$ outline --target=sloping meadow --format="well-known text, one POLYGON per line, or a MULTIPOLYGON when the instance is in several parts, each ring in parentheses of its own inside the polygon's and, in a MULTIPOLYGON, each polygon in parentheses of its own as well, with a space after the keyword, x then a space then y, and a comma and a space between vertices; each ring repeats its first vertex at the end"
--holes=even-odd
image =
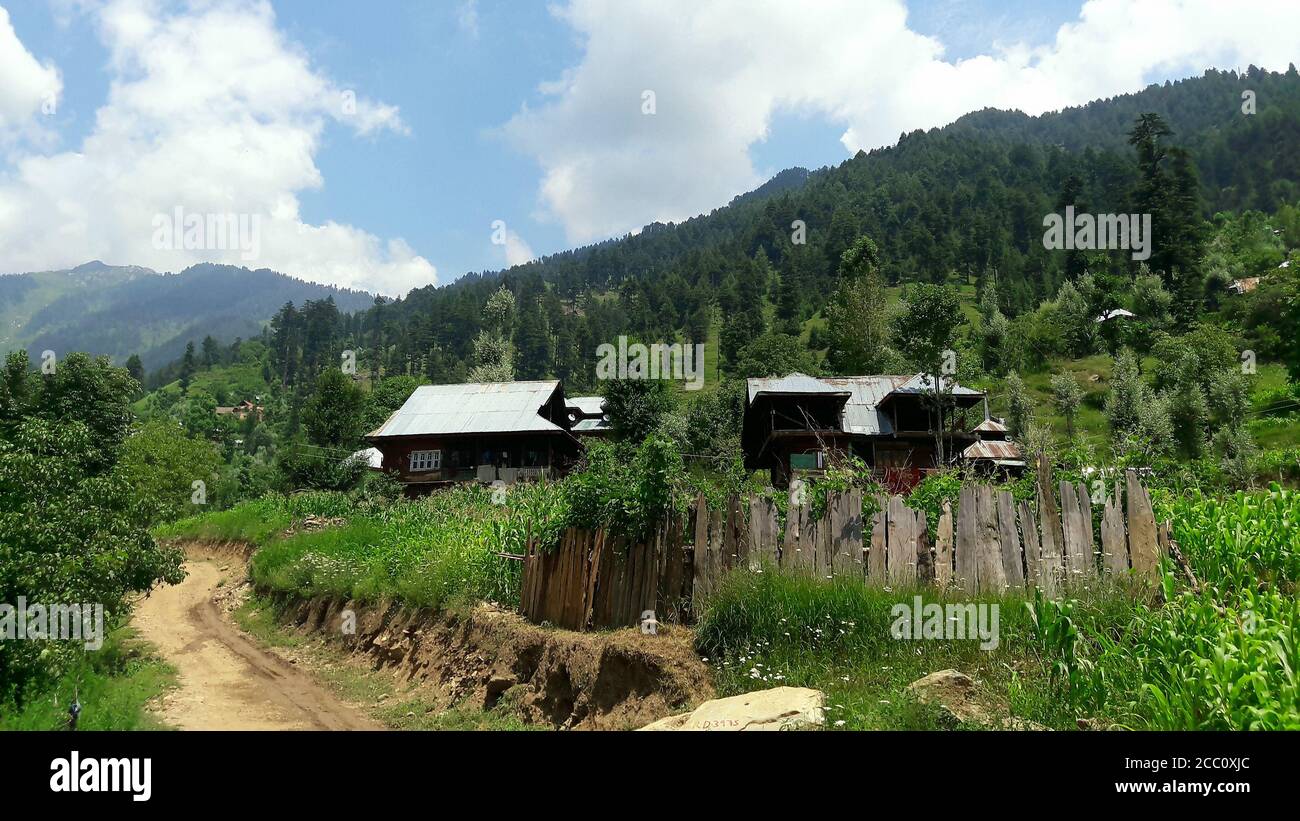
POLYGON ((504 496, 479 486, 454 487, 424 498, 379 505, 354 501, 339 493, 312 492, 283 497, 269 496, 222 511, 182 521, 158 530, 159 538, 249 542, 259 548, 252 559, 252 575, 256 584, 301 596, 335 595, 365 601, 393 598, 416 607, 441 607, 456 599, 513 603, 518 602, 519 564, 502 555, 521 552, 530 524, 535 530, 556 504, 554 485, 521 485, 504 496))

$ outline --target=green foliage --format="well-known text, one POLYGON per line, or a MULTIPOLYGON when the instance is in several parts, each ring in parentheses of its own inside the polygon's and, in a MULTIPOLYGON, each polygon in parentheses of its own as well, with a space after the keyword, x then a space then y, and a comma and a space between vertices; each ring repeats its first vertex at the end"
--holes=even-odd
POLYGON ((370 432, 380 427, 390 415, 401 407, 421 383, 417 377, 402 375, 388 376, 373 384, 368 396, 362 422, 362 432, 370 432))
POLYGON ((784 376, 793 372, 816 373, 816 364, 811 352, 796 336, 773 332, 757 337, 739 352, 735 371, 746 378, 769 376, 784 376))
POLYGON ((829 347, 828 364, 832 371, 839 374, 867 374, 888 372, 897 358, 891 346, 890 331, 890 311, 883 278, 879 268, 879 253, 874 243, 866 236, 860 236, 841 258, 837 287, 826 308, 829 347))
POLYGON ((1033 421, 1034 406, 1026 390, 1025 385, 1019 374, 1012 372, 1005 381, 1008 400, 1008 433, 1012 438, 1019 439, 1024 437, 1033 421))
POLYGON ((365 393, 346 375, 339 369, 330 368, 323 371, 317 379, 315 392, 303 410, 303 419, 309 441, 316 446, 327 448, 353 448, 360 444, 366 401, 365 393))
MULTIPOLYGON (((103 604, 106 627, 120 623, 129 612, 129 595, 147 590, 160 580, 172 584, 183 578, 180 552, 158 546, 145 529, 148 506, 137 503, 136 490, 120 473, 95 473, 102 448, 94 448, 92 430, 78 420, 51 421, 31 416, 0 441, 0 602, 16 604, 20 598, 38 604, 103 604)), ((69 640, 0 641, 0 703, 22 701, 30 689, 39 690, 78 663, 84 645, 69 640)))
POLYGON ((676 397, 665 379, 610 379, 604 383, 605 393, 605 407, 613 435, 618 441, 639 443, 659 428, 664 417, 676 408, 676 397))
POLYGON ((564 480, 560 487, 567 503, 569 523, 584 528, 603 526, 633 537, 642 537, 671 510, 687 504, 684 489, 685 471, 680 453, 672 441, 662 436, 649 436, 630 456, 627 445, 603 442, 590 442, 579 470, 564 480))
POLYGON ((32 692, 21 706, 0 703, 0 731, 19 730, 53 731, 67 729, 69 717, 68 708, 75 698, 82 706, 76 729, 102 731, 149 730, 166 729, 146 708, 177 682, 174 669, 139 646, 132 638, 130 628, 122 628, 107 635, 103 648, 77 659, 55 680, 48 682, 40 692, 32 692))
POLYGON ((307 489, 345 491, 356 487, 368 470, 366 461, 362 458, 342 455, 341 451, 319 449, 305 444, 296 443, 278 450, 276 456, 276 466, 281 479, 280 489, 284 491, 307 489))
POLYGON ((950 504, 953 511, 957 511, 962 479, 961 474, 956 471, 948 470, 929 474, 909 492, 906 504, 913 509, 925 512, 927 520, 929 535, 934 538, 944 503, 950 504))
POLYGON ((73 353, 55 362, 54 373, 40 374, 31 371, 26 352, 10 353, 6 362, 5 379, 0 385, 0 434, 13 430, 26 420, 35 417, 54 423, 77 422, 86 427, 88 452, 84 456, 86 468, 93 472, 103 471, 115 462, 120 447, 130 430, 131 418, 129 403, 140 386, 122 369, 113 367, 105 357, 92 358, 82 353, 73 353))
POLYGON ((904 293, 902 310, 894 322, 893 341, 915 368, 929 374, 940 375, 944 353, 954 347, 958 328, 963 322, 959 295, 952 287, 921 283, 908 286, 904 293))
POLYGON ((209 485, 215 491, 215 481, 221 462, 211 443, 190 438, 179 426, 167 420, 158 419, 145 424, 126 441, 117 469, 128 486, 135 488, 137 497, 142 505, 151 506, 154 511, 149 517, 150 522, 174 520, 195 512, 195 504, 215 503, 217 498, 207 499, 209 485), (196 498, 195 482, 203 482, 203 493, 196 498))
POLYGON ((1041 590, 1035 590, 1033 601, 1024 603, 1030 617, 1037 646, 1051 671, 1051 683, 1073 710, 1081 712, 1100 710, 1106 699, 1105 672, 1090 660, 1078 655, 1079 635, 1073 617, 1077 602, 1066 600, 1052 600, 1044 597, 1041 590))
POLYGON ((1073 375, 1068 373, 1062 373, 1053 376, 1051 382, 1055 407, 1057 411, 1066 421, 1067 435, 1072 439, 1075 432, 1075 421, 1080 407, 1086 394, 1073 375))

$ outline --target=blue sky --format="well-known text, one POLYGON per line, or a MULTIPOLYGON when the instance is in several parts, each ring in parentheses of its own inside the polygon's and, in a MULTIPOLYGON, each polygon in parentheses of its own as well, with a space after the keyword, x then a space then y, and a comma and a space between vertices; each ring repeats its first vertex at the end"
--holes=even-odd
POLYGON ((15 38, 9 56, 30 69, 30 88, 0 77, 0 123, 19 136, 0 141, 0 233, 29 237, 0 245, 24 270, 78 263, 80 254, 174 271, 202 257, 272 267, 306 278, 397 293, 435 278, 440 282, 635 229, 654 219, 681 219, 717 206, 789 165, 815 167, 842 162, 856 149, 890 143, 902 130, 939 125, 986 104, 1037 112, 1140 88, 1145 83, 1250 62, 1284 69, 1287 46, 1255 23, 1300 4, 1247 0, 1238 9, 1239 33, 1200 0, 1168 0, 1191 23, 1164 40, 1131 30, 1168 13, 1119 0, 1097 0, 1083 17, 1079 0, 915 0, 881 0, 832 0, 818 11, 747 2, 728 9, 694 1, 664 12, 669 0, 575 0, 555 6, 514 0, 392 0, 383 3, 241 0, 222 2, 0 0, 15 38), (257 259, 246 263, 206 248, 193 253, 154 247, 140 227, 148 214, 213 210, 215 201, 268 217, 257 259), (22 119, 20 102, 57 83, 57 110, 22 119), (227 50, 268 78, 224 78, 225 56, 203 52, 227 50), (365 116, 342 118, 330 106, 341 91, 355 93, 365 116), (212 9, 219 8, 254 35, 231 37, 212 9), (510 248, 491 242, 495 219, 509 228, 510 248), (284 98, 285 84, 303 84, 309 103, 284 98), (655 117, 645 117, 642 93, 657 93, 655 117), (38 240, 41 231, 63 234, 67 241, 38 240), (157 50, 170 44, 178 53, 158 61, 157 50), (1079 30, 1058 38, 1064 23, 1079 30))

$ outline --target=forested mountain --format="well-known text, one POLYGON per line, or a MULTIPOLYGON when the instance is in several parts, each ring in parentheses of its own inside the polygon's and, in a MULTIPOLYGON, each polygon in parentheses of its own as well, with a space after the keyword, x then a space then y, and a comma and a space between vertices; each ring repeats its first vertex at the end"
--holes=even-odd
POLYGON ((25 348, 37 355, 47 349, 62 353, 78 351, 107 355, 119 363, 138 353, 145 368, 153 368, 180 357, 188 342, 211 336, 225 341, 255 336, 282 304, 332 297, 342 311, 355 311, 372 305, 371 295, 305 282, 267 269, 251 270, 230 266, 206 264, 193 266, 177 274, 162 274, 136 266, 109 266, 95 260, 70 270, 0 276, 0 351, 25 348))
MULTIPOLYGON (((416 289, 403 299, 376 307, 348 323, 369 367, 444 381, 460 381, 474 364, 484 305, 503 282, 516 298, 511 327, 514 374, 523 379, 554 375, 576 385, 592 385, 595 346, 625 333, 648 340, 705 340, 720 324, 723 365, 734 363, 742 347, 767 331, 799 333, 836 290, 840 257, 858 235, 875 241, 886 283, 961 281, 979 286, 996 273, 1001 309, 1012 317, 1032 309, 1086 269, 1095 276, 1104 298, 1109 282, 1121 291, 1140 271, 1127 252, 1048 251, 1043 248, 1043 217, 1068 205, 1092 212, 1155 212, 1155 253, 1145 266, 1163 276, 1181 317, 1187 318, 1231 276, 1260 274, 1205 263, 1206 220, 1222 210, 1287 211, 1279 223, 1288 226, 1300 197, 1300 76, 1293 65, 1286 73, 1208 71, 1202 76, 1037 117, 992 109, 966 115, 947 127, 904 134, 894 146, 860 154, 834 168, 787 170, 756 191, 710 213, 678 224, 651 224, 635 235, 553 255, 500 273, 469 275, 448 286, 416 289), (1245 91, 1253 92, 1254 113, 1243 110, 1245 91), (797 237, 796 220, 806 226, 806 237, 797 237)), ((1300 245, 1296 226, 1286 229, 1285 245, 1300 245)))

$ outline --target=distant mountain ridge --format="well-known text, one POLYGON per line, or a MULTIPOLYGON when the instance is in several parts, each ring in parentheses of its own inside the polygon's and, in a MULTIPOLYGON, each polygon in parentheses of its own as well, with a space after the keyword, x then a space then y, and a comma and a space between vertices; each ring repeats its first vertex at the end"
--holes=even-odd
POLYGON ((0 352, 26 348, 30 352, 53 350, 59 353, 81 351, 108 356, 119 364, 135 352, 149 370, 180 357, 189 341, 200 343, 207 334, 227 344, 236 337, 249 338, 260 334, 265 323, 285 303, 332 298, 342 312, 367 309, 373 302, 372 294, 307 282, 267 269, 252 270, 228 265, 199 264, 175 274, 164 274, 139 266, 112 266, 96 260, 66 270, 0 275, 0 352))

